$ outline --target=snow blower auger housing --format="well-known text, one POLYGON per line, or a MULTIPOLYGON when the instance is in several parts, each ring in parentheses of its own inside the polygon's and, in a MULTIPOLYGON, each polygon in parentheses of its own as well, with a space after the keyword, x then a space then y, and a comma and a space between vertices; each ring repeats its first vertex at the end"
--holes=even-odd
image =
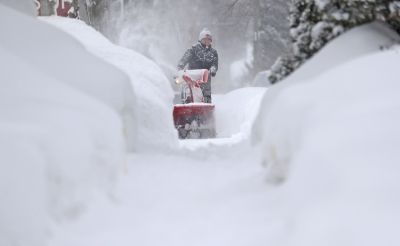
POLYGON ((200 85, 207 83, 209 72, 207 69, 199 69, 197 70, 185 70, 179 71, 178 77, 175 77, 175 83, 180 84, 182 104, 176 104, 174 107, 173 114, 174 124, 178 132, 180 139, 197 139, 216 138, 216 129, 214 113, 215 105, 208 103, 204 103, 204 97, 200 85))

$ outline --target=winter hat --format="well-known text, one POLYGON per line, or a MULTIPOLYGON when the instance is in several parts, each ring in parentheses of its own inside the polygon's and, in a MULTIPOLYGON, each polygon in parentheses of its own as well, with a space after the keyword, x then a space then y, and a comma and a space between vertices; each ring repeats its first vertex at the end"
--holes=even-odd
POLYGON ((212 35, 210 31, 209 32, 208 28, 204 28, 200 33, 199 37, 199 41, 200 41, 205 38, 210 39, 212 42, 212 35))

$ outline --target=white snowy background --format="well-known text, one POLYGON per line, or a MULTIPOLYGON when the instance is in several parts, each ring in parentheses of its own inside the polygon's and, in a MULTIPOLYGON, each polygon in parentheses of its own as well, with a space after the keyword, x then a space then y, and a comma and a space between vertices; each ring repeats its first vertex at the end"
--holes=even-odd
POLYGON ((383 26, 373 23, 356 28, 335 39, 292 75, 271 88, 244 88, 213 97, 216 109, 218 139, 179 141, 172 122, 173 90, 157 65, 137 52, 116 46, 82 22, 58 17, 36 18, 34 7, 16 5, 19 11, 10 8, 13 2, 1 0, 0 8, 0 245, 66 246, 139 245, 400 245, 400 128, 400 53, 399 39, 383 26))

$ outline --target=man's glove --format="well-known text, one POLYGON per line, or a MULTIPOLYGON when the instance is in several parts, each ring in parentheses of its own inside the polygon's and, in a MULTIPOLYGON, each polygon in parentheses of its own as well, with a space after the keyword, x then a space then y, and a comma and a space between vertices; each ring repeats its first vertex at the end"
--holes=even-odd
POLYGON ((216 70, 215 67, 211 67, 210 69, 210 73, 213 78, 216 74, 216 70))

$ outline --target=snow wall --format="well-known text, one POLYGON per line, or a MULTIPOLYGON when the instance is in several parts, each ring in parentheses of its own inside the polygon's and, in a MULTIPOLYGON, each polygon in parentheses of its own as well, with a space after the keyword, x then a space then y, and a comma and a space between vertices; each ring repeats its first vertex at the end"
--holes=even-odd
POLYGON ((245 88, 237 89, 226 94, 222 95, 213 96, 213 102, 215 105, 215 113, 218 138, 237 138, 241 134, 240 139, 247 139, 250 135, 253 122, 259 110, 261 98, 267 89, 265 88, 255 88, 249 87, 245 88))
POLYGON ((14 1, 0 0, 0 21, 13 25, 2 25, 0 41, 1 66, 0 70, 0 136, 0 163, 0 190, 6 197, 0 201, 0 245, 44 245, 49 221, 61 222, 78 217, 84 210, 93 193, 99 191, 104 194, 110 194, 126 160, 126 151, 167 150, 178 146, 177 134, 172 121, 172 103, 173 93, 166 78, 156 64, 136 52, 115 46, 97 32, 81 21, 56 17, 37 18, 34 3, 29 0, 14 1))
MULTIPOLYGON (((81 21, 72 19, 52 16, 54 17, 39 17, 39 19, 66 32, 77 40, 91 53, 96 56, 120 69, 128 75, 132 85, 123 89, 126 99, 131 99, 135 98, 135 102, 133 119, 130 124, 134 125, 137 130, 135 148, 139 151, 158 149, 168 150, 177 146, 177 134, 174 128, 172 116, 173 103, 172 103, 174 95, 170 84, 160 68, 154 62, 135 51, 122 47, 113 44, 101 34, 81 21), (135 90, 132 95, 132 88, 135 90)), ((114 91, 118 88, 115 81, 110 79, 112 87, 105 91, 114 91)), ((121 92, 111 99, 118 101, 124 98, 118 98, 121 92)), ((93 66, 87 66, 99 71, 100 68, 93 66)))
POLYGON ((96 84, 103 85, 105 80, 96 76, 111 75, 118 85, 129 85, 129 80, 123 73, 86 52, 81 45, 63 33, 38 21, 34 18, 15 11, 0 4, 0 23, 14 23, 10 25, 1 25, 1 31, 4 35, 0 35, 0 106, 0 185, 2 197, 0 201, 0 245, 45 245, 47 218, 59 221, 78 216, 85 208, 85 204, 93 191, 110 192, 118 174, 124 165, 126 148, 126 142, 123 133, 123 123, 118 109, 121 105, 108 103, 106 94, 97 94, 96 90, 92 91, 86 86, 96 84), (103 72, 95 73, 89 69, 80 68, 83 62, 89 62, 101 68, 103 72), (59 49, 57 43, 62 36, 65 45, 63 50, 59 49), (74 79, 79 86, 73 86, 67 79, 74 79), (84 79, 79 79, 74 72, 78 72, 84 79), (34 50, 31 44, 35 44, 34 50))
POLYGON ((35 4, 32 3, 32 1, 22 0, 0 0, 0 4, 4 5, 17 11, 33 17, 35 17, 37 16, 37 12, 35 4))
POLYGON ((3 20, 7 21, 15 20, 16 23, 24 23, 18 29, 12 25, 2 25, 2 31, 8 34, 1 37, 3 47, 18 56, 37 69, 99 100, 113 108, 120 114, 124 121, 128 149, 132 150, 136 147, 135 143, 137 136, 134 118, 135 114, 134 110, 135 104, 132 87, 129 82, 129 78, 123 73, 92 55, 89 55, 83 47, 75 40, 60 30, 33 20, 27 16, 20 15, 17 17, 12 16, 10 11, 1 16, 3 20), (30 45, 34 43, 34 48, 30 45))
POLYGON ((398 194, 400 166, 398 165, 400 140, 400 82, 400 55, 399 36, 380 23, 371 23, 351 30, 332 41, 309 61, 285 80, 269 88, 262 101, 261 109, 252 129, 252 142, 262 146, 262 163, 267 166, 267 180, 272 183, 282 183, 273 193, 275 201, 282 206, 276 211, 282 225, 266 244, 281 245, 398 245, 400 241, 397 231, 400 226, 400 215, 397 208, 400 204, 400 199, 392 194, 398 194))

